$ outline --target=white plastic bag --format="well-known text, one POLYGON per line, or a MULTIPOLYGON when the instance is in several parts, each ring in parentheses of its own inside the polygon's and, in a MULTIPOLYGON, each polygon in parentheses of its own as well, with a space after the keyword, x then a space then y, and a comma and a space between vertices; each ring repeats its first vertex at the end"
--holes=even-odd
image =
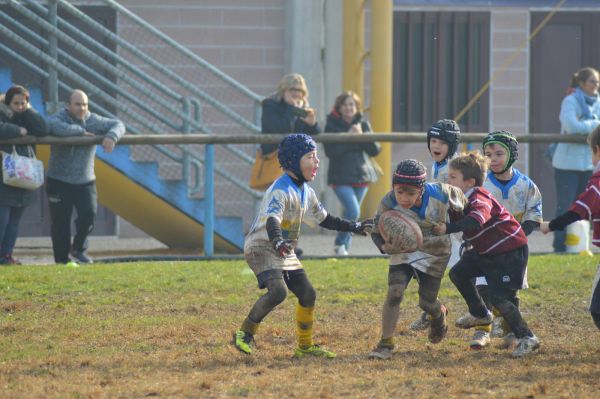
POLYGON ((35 154, 31 146, 28 146, 30 157, 19 155, 14 145, 12 153, 1 152, 2 156, 2 163, 3 183, 10 186, 21 188, 29 190, 34 190, 40 187, 44 181, 44 174, 43 163, 35 157, 35 154))

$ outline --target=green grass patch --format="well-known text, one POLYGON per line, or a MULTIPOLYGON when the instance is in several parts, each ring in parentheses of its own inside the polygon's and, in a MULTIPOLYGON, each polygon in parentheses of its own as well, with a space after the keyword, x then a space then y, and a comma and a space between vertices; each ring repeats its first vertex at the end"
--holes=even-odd
MULTIPOLYGON (((469 333, 452 327, 447 338, 439 345, 429 345, 425 333, 415 333, 406 328, 418 315, 416 281, 411 283, 404 300, 397 329, 397 353, 391 362, 372 362, 365 355, 377 341, 380 328, 380 313, 387 286, 387 259, 308 260, 303 263, 317 292, 316 340, 339 353, 334 361, 311 360, 301 361, 290 359, 295 344, 294 303, 293 294, 263 322, 257 336, 258 350, 251 356, 240 355, 230 344, 232 331, 236 330, 261 292, 254 276, 243 261, 179 262, 155 262, 116 264, 96 264, 75 269, 58 266, 20 266, 0 268, 0 382, 4 397, 281 397, 307 397, 466 396, 482 394, 501 397, 550 396, 594 397, 600 359, 598 336, 587 311, 590 289, 599 258, 548 255, 529 258, 529 289, 520 292, 525 317, 542 342, 542 349, 533 358, 517 361, 495 347, 479 353, 468 351, 469 333), (520 375, 508 385, 505 373, 520 375)), ((439 298, 449 307, 451 322, 467 309, 450 280, 444 278, 439 298)))

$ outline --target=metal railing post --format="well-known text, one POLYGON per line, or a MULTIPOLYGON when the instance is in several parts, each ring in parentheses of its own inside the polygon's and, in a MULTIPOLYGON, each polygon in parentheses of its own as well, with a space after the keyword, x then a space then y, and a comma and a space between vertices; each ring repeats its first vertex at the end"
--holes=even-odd
MULTIPOLYGON (((262 102, 258 100, 254 102, 254 120, 256 125, 258 126, 262 126, 262 102)), ((260 198, 254 197, 254 206, 255 214, 258 214, 262 200, 262 195, 260 198)), ((255 145, 255 150, 258 150, 258 145, 255 145)))
MULTIPOLYGON (((190 168, 194 168, 195 168, 194 175, 194 181, 190 184, 189 195, 194 195, 200 192, 201 179, 202 177, 201 170, 202 166, 201 162, 196 159, 192 159, 190 162, 190 168)), ((193 116, 193 119, 197 126, 202 126, 202 106, 199 100, 193 97, 189 98, 191 105, 192 109, 190 111, 193 116)))
POLYGON ((214 230, 215 208, 214 175, 214 169, 215 153, 214 144, 209 144, 205 146, 205 161, 204 166, 205 172, 204 193, 205 209, 204 232, 204 255, 211 258, 214 254, 214 230))
MULTIPOLYGON (((187 116, 183 119, 183 123, 181 129, 182 133, 187 134, 191 133, 191 129, 189 121, 191 120, 192 107, 190 99, 185 96, 182 100, 182 107, 183 113, 187 116)), ((190 191, 189 189, 190 163, 190 157, 186 147, 182 148, 182 179, 185 183, 188 196, 190 191)))
MULTIPOLYGON (((46 109, 48 114, 53 114, 58 111, 59 106, 58 83, 58 70, 54 65, 50 64, 48 68, 49 77, 48 82, 48 101, 46 109)), ((58 43, 56 34, 50 30, 48 33, 48 55, 54 60, 58 61, 58 43)), ((49 0, 48 7, 48 21, 53 27, 57 28, 57 19, 58 5, 57 0, 49 0)))

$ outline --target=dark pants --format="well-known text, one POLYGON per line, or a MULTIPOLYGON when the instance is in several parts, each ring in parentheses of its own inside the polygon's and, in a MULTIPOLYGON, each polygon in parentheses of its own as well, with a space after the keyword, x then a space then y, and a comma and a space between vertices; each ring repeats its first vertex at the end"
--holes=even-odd
POLYGON ((51 234, 55 263, 68 263, 70 250, 85 252, 87 248, 87 237, 93 229, 97 210, 97 195, 95 181, 83 184, 71 184, 50 178, 48 178, 46 191, 48 197, 51 220, 51 234), (78 214, 75 223, 76 230, 72 245, 71 244, 71 219, 74 208, 78 214))
POLYGON ((438 299, 438 295, 441 284, 441 278, 434 277, 414 268, 408 264, 401 264, 397 265, 390 265, 388 275, 388 294, 386 299, 392 306, 400 304, 404 296, 404 292, 410 282, 414 277, 418 282, 419 307, 434 318, 438 318, 441 310, 441 304, 438 299))
POLYGON ((600 266, 599 264, 596 274, 592 287, 592 295, 590 301, 590 305, 589 309, 592 315, 595 324, 600 330, 600 266))
POLYGON ((0 257, 4 257, 12 254, 18 234, 20 220, 24 211, 25 207, 20 207, 0 206, 0 257))
MULTIPOLYGON (((561 215, 567 211, 578 195, 584 191, 593 171, 575 171, 558 169, 554 169, 555 184, 557 199, 557 207, 555 216, 561 215)), ((566 232, 563 230, 559 231, 554 231, 553 246, 555 252, 566 252, 566 247, 565 242, 566 232)))
POLYGON ((267 288, 267 292, 256 301, 251 310, 248 317, 253 323, 259 323, 277 306, 285 300, 288 288, 298 298, 299 304, 303 307, 314 307, 316 300, 316 292, 309 280, 304 269, 289 271, 278 270, 268 270, 258 275, 259 286, 267 288))
POLYGON ((484 275, 487 280, 491 304, 497 309, 507 322, 517 338, 533 335, 520 313, 518 306, 517 291, 521 288, 528 257, 528 247, 526 245, 512 251, 491 255, 481 255, 472 250, 465 253, 456 265, 451 269, 449 274, 450 278, 465 300, 472 315, 482 318, 489 311, 476 289, 473 278, 484 275))

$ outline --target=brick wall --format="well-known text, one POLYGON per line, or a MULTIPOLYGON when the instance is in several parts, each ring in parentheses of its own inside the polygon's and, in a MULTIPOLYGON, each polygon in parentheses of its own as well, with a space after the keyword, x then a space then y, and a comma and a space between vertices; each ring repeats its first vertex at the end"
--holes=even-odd
MULTIPOLYGON (((125 0, 120 3, 134 14, 238 82, 261 96, 273 93, 285 69, 284 52, 284 12, 285 0, 175 0, 167 2, 160 0, 125 0)), ((153 59, 242 116, 247 120, 255 122, 255 104, 252 98, 231 87, 192 59, 173 48, 142 28, 126 15, 119 14, 117 24, 118 35, 142 50, 153 59)), ((216 206, 218 215, 243 216, 247 224, 253 219, 254 207, 252 198, 237 186, 217 175, 215 191, 217 200, 216 206)), ((203 130, 218 134, 242 134, 251 132, 247 127, 233 120, 209 101, 203 101, 199 118, 203 130)), ((149 68, 135 56, 120 47, 119 52, 125 62, 141 68, 180 96, 196 98, 200 96, 160 71, 149 68)), ((145 146, 135 146, 133 156, 136 160, 159 161, 161 178, 178 179, 181 175, 181 167, 154 150, 145 146)), ((217 169, 245 181, 249 175, 249 165, 222 146, 216 146, 217 169)), ((149 90, 154 93, 150 98, 161 97, 177 110, 183 105, 148 84, 149 90)), ((147 115, 157 131, 173 131, 177 129, 161 121, 153 119, 154 115, 147 115)), ((180 119, 175 115, 157 106, 155 115, 167 115, 176 125, 180 119)), ((243 145, 235 147, 253 158, 255 145, 243 145)), ((187 150, 202 154, 203 146, 188 146, 187 150)), ((134 120, 123 118, 129 126, 136 124, 134 120)))
MULTIPOLYGON (((530 13, 525 10, 519 10, 492 10, 491 15, 491 50, 490 76, 495 77, 490 89, 490 131, 499 130, 508 130, 517 135, 529 133, 529 45, 520 50, 518 49, 528 37, 530 13), (507 65, 507 59, 512 59, 511 63, 507 65)), ((526 145, 520 145, 520 157, 517 167, 527 173, 528 150, 526 145)))
MULTIPOLYGON (((272 92, 284 70, 284 0, 249 0, 242 2, 235 0, 175 0, 167 2, 160 0, 123 0, 121 4, 175 40, 262 96, 272 92)), ((142 44, 144 39, 140 37, 142 44)))

